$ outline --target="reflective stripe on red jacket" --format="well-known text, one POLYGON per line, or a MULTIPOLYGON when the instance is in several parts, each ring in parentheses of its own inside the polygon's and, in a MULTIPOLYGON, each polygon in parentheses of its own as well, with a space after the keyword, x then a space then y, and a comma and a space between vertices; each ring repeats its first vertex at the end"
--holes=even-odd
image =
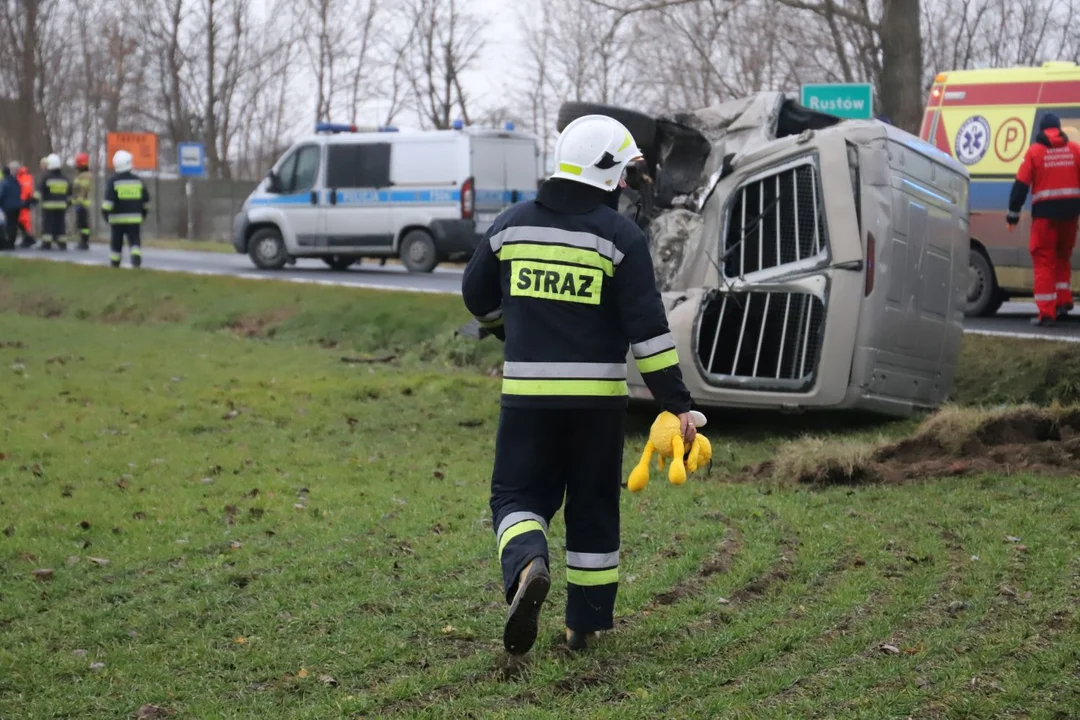
POLYGON ((1065 219, 1080 216, 1080 145, 1070 141, 1060 130, 1050 128, 1039 134, 1029 149, 1018 172, 1010 195, 1009 208, 1010 215, 1017 215, 1025 203, 1029 189, 1032 194, 1032 216, 1055 219, 1065 219))

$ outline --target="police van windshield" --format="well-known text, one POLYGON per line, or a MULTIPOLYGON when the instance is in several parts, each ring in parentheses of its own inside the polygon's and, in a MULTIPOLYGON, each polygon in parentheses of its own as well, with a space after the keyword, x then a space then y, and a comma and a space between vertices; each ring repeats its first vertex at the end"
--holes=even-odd
POLYGON ((306 145, 297 149, 282 162, 275 174, 277 178, 277 187, 270 186, 269 191, 279 194, 291 194, 309 191, 314 187, 320 163, 320 148, 316 145, 306 145))

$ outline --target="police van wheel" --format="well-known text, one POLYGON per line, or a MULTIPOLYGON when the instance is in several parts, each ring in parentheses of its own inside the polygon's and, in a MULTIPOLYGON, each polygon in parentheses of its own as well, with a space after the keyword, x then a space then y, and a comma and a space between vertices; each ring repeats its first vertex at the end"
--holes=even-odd
POLYGON ((400 257, 403 263, 410 272, 431 272, 438 263, 437 250, 432 236, 423 230, 413 230, 402 239, 400 250, 400 257))
POLYGON ((279 231, 275 228, 264 228, 255 232, 249 240, 249 255, 256 267, 267 270, 274 270, 281 269, 288 261, 287 251, 279 231))
POLYGON ((349 268, 356 262, 357 258, 339 255, 332 255, 323 258, 323 262, 331 269, 337 271, 343 271, 349 268))

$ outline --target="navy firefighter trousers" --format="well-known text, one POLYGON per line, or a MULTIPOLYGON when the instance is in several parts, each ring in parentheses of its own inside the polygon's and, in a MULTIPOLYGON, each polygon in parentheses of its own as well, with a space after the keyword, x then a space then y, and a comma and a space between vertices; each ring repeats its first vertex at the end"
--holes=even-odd
POLYGON ((566 627, 582 633, 611 629, 618 584, 619 548, 619 510, 626 409, 547 409, 502 407, 499 423, 490 501, 507 602, 513 601, 520 573, 533 558, 543 557, 550 567, 548 531, 552 519, 565 500, 567 590, 566 627))

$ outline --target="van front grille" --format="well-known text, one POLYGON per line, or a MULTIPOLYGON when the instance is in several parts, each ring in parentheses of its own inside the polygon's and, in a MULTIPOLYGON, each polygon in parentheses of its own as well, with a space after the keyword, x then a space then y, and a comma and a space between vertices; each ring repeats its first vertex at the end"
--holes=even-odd
POLYGON ((711 382, 721 385, 751 386, 755 389, 791 392, 809 392, 819 362, 825 318, 825 306, 821 299, 809 293, 754 290, 737 292, 714 292, 705 300, 697 334, 697 355, 711 382))
POLYGON ((745 185, 734 194, 724 247, 724 275, 733 278, 810 258, 826 249, 826 235, 817 170, 813 164, 803 164, 745 185))

